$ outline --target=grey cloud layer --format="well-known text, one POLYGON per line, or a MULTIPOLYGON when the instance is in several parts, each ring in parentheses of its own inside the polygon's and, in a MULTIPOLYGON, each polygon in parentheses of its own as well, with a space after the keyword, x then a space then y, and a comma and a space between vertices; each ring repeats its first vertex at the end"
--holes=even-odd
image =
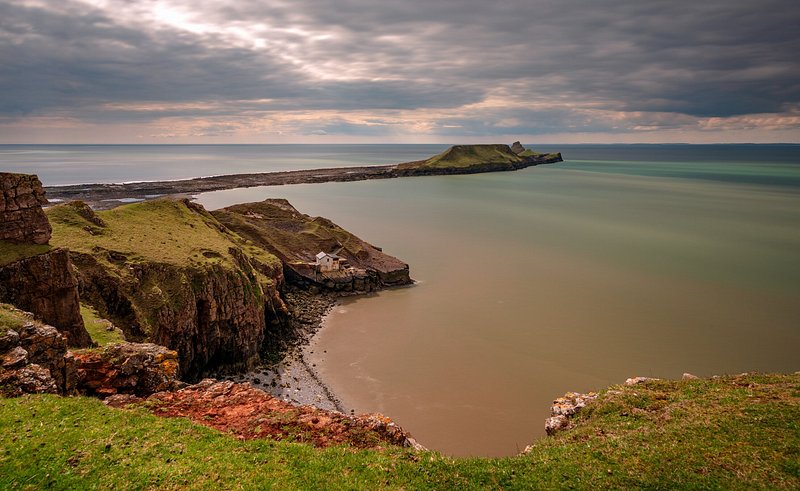
MULTIPOLYGON (((776 0, 676 1, 511 0, 494 2, 472 0, 381 2, 362 0, 317 0, 202 3, 176 0, 173 4, 211 24, 244 28, 264 41, 259 48, 231 40, 225 32, 199 33, 141 22, 125 12, 125 1, 102 11, 77 2, 54 7, 22 3, 0 3, 0 117, 58 112, 92 120, 133 120, 164 116, 232 113, 236 111, 395 110, 460 108, 500 94, 517 105, 506 114, 500 109, 484 110, 479 117, 515 118, 518 130, 537 132, 541 117, 584 131, 607 127, 579 112, 583 108, 628 112, 662 112, 700 117, 782 112, 800 104, 800 10, 793 1, 776 0), (215 102, 213 109, 181 108, 149 113, 104 108, 106 104, 138 102, 184 103, 215 102), (563 109, 540 108, 554 102, 563 103, 563 109)), ((470 132, 493 131, 486 121, 458 116, 451 123, 470 132)), ((655 123, 669 126, 672 122, 659 119, 655 123)))

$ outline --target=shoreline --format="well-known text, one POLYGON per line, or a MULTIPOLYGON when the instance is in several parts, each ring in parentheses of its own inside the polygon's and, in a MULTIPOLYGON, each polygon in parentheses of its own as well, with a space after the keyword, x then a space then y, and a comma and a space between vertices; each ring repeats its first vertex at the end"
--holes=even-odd
POLYGON ((353 415, 353 409, 345 405, 339 397, 326 383, 315 369, 315 364, 309 361, 310 357, 315 351, 315 340, 318 333, 325 325, 326 319, 338 305, 343 295, 335 295, 294 291, 293 310, 300 313, 301 320, 292 321, 297 324, 293 330, 291 345, 285 349, 282 358, 274 363, 265 363, 248 372, 219 378, 241 383, 245 382, 283 401, 298 405, 307 405, 322 409, 353 415))

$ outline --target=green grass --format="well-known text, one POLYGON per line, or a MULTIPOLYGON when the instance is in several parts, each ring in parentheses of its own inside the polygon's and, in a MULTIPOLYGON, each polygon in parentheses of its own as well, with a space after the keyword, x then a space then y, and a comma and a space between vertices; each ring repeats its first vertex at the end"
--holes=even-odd
POLYGON ((16 310, 10 305, 0 303, 0 336, 5 335, 8 330, 13 330, 18 331, 24 324, 30 320, 23 314, 16 310))
POLYGON ((45 253, 51 250, 51 246, 46 244, 42 245, 30 244, 19 244, 6 241, 0 241, 0 267, 1 267, 16 261, 45 253))
POLYGON ((241 238, 225 229, 207 212, 191 208, 181 201, 164 199, 133 204, 95 213, 105 225, 99 225, 87 218, 83 205, 70 203, 50 208, 47 213, 53 229, 51 244, 85 254, 97 255, 99 251, 113 251, 117 257, 126 262, 154 262, 185 266, 217 264, 231 265, 233 260, 229 248, 239 246, 264 263, 270 265, 279 265, 278 259, 260 249, 246 244, 241 238))
POLYGON ((312 261, 317 252, 333 252, 340 244, 354 257, 363 250, 362 241, 326 218, 318 217, 313 218, 299 213, 288 205, 281 206, 268 202, 260 202, 236 205, 220 210, 213 211, 213 215, 223 224, 255 243, 264 246, 289 262, 303 262, 312 261))
POLYGON ((612 387, 580 413, 575 429, 537 441, 528 455, 497 459, 452 459, 433 453, 414 454, 404 450, 362 451, 342 447, 320 450, 304 445, 266 440, 244 442, 181 419, 159 419, 140 409, 125 412, 103 406, 99 401, 85 398, 61 398, 49 395, 0 400, 0 489, 80 488, 157 489, 379 489, 566 489, 800 489, 800 375, 749 375, 706 380, 653 382, 633 387, 612 387))
POLYGON ((125 338, 118 329, 108 330, 108 326, 113 325, 107 320, 100 317, 97 311, 92 307, 81 303, 80 310, 86 329, 95 343, 100 346, 124 342, 125 338))
POLYGON ((399 168, 406 168, 410 167, 423 168, 465 168, 477 165, 486 164, 513 164, 521 162, 523 159, 512 151, 508 145, 496 144, 488 145, 456 145, 439 154, 424 161, 412 163, 405 165, 400 165, 399 168))

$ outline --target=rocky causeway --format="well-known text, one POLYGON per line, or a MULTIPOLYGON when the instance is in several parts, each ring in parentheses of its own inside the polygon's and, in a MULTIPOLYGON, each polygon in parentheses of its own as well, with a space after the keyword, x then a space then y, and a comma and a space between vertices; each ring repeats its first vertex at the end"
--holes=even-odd
POLYGON ((561 154, 539 154, 525 149, 517 141, 513 146, 503 145, 457 145, 438 155, 426 160, 388 165, 328 168, 212 176, 181 180, 100 184, 84 184, 44 187, 48 197, 53 202, 76 200, 86 201, 95 209, 107 209, 135 200, 148 200, 166 196, 185 197, 200 193, 238 188, 333 182, 345 182, 420 176, 465 174, 517 170, 537 165, 562 162, 561 154))

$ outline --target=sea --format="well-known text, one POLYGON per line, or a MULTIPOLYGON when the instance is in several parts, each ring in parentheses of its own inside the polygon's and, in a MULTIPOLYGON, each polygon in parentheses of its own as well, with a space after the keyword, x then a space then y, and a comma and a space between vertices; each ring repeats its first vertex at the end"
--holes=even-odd
MULTIPOLYGON (((569 391, 596 391, 634 376, 680 378, 685 373, 706 376, 746 372, 792 372, 800 370, 800 145, 531 145, 536 151, 561 151, 566 162, 501 173, 235 189, 202 194, 196 199, 209 209, 269 198, 288 198, 302 213, 325 217, 409 263, 416 285, 345 300, 331 313, 313 343, 309 360, 347 407, 389 415, 427 447, 452 456, 499 456, 516 454, 544 434, 543 425, 553 399, 569 391)), ((0 171, 37 173, 46 185, 179 179, 218 174, 392 163, 422 159, 445 149, 447 145, 40 146, 1 145, 0 171)))

